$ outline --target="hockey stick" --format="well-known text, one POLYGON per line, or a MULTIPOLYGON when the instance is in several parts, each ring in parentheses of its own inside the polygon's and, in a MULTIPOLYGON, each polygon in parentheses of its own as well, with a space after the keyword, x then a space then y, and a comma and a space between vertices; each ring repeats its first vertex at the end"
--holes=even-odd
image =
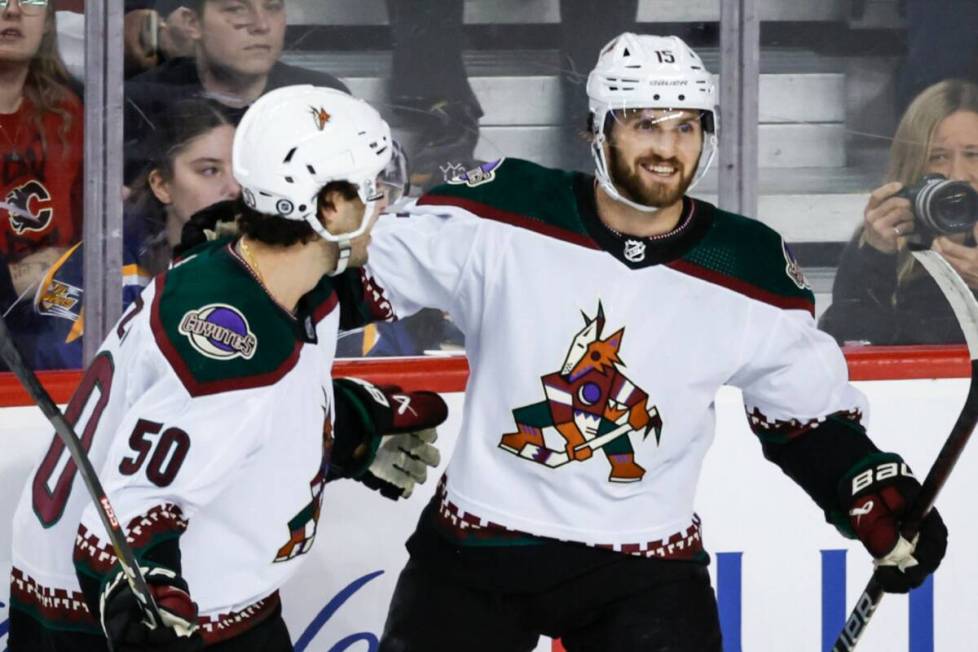
MULTIPOLYGON (((948 437, 926 477, 914 504, 909 509, 900 533, 907 541, 912 541, 955 465, 978 422, 978 305, 971 291, 948 263, 938 253, 931 251, 913 251, 913 255, 934 279, 949 302, 966 339, 971 365, 971 382, 965 403, 948 437)), ((884 592, 874 574, 856 603, 832 648, 832 652, 848 652, 854 649, 882 598, 884 592)))
MULTIPOLYGON (((570 456, 564 451, 541 447, 527 442, 519 452, 500 444, 500 448, 507 450, 527 459, 540 463, 552 468, 563 466, 571 461, 570 456)), ((628 422, 612 430, 576 446, 575 452, 589 447, 592 451, 598 450, 620 436, 634 430, 628 422)))
POLYGON ((86 453, 81 447, 78 436, 32 371, 28 368, 16 346, 4 320, 0 317, 0 355, 50 422, 68 450, 92 498, 123 572, 144 615, 147 627, 154 630, 162 621, 158 607, 149 589, 106 494, 86 453))

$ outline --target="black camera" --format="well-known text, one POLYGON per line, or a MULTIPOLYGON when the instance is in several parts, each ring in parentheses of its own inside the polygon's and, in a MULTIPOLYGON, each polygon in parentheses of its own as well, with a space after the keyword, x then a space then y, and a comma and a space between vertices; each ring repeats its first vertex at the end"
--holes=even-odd
POLYGON ((905 188, 896 195, 909 199, 920 232, 933 236, 969 232, 978 220, 978 192, 967 182, 949 180, 941 174, 930 174, 924 176, 917 185, 905 188))

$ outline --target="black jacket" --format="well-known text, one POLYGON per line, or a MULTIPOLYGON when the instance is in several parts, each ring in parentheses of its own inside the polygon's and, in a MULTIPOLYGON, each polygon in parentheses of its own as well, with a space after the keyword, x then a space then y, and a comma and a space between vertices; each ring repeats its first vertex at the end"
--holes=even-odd
POLYGON ((819 320, 819 327, 833 336, 841 344, 861 341, 876 345, 957 344, 964 342, 964 337, 948 303, 932 278, 918 266, 916 273, 897 287, 898 256, 879 252, 867 244, 860 246, 858 236, 845 247, 833 286, 832 303, 819 320))
MULTIPOLYGON (((129 185, 148 161, 154 126, 159 120, 163 120, 176 102, 193 97, 205 97, 205 93, 197 72, 196 64, 193 58, 179 58, 166 62, 127 81, 125 87, 124 126, 125 182, 129 185)), ((289 65, 278 61, 270 71, 265 92, 290 85, 307 84, 338 89, 348 93, 349 89, 341 80, 329 74, 289 65)), ((236 125, 248 107, 231 108, 216 103, 236 125)))

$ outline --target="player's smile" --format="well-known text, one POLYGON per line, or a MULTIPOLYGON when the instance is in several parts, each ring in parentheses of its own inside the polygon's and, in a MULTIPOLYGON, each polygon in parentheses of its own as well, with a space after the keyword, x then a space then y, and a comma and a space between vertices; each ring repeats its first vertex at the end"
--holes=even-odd
POLYGON ((683 167, 677 160, 665 161, 653 159, 654 160, 640 160, 636 166, 645 173, 644 176, 649 178, 656 183, 672 183, 680 180, 682 176, 683 167))

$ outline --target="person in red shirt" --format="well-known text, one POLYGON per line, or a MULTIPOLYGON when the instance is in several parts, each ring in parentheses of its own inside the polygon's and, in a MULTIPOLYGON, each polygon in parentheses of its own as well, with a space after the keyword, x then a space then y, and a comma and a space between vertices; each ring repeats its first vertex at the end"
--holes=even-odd
POLYGON ((82 131, 84 122, 81 102, 68 85, 68 76, 58 51, 53 4, 30 4, 22 0, 8 0, 0 10, 0 264, 6 265, 17 298, 27 295, 40 279, 45 271, 69 246, 80 238, 83 149, 82 131))

